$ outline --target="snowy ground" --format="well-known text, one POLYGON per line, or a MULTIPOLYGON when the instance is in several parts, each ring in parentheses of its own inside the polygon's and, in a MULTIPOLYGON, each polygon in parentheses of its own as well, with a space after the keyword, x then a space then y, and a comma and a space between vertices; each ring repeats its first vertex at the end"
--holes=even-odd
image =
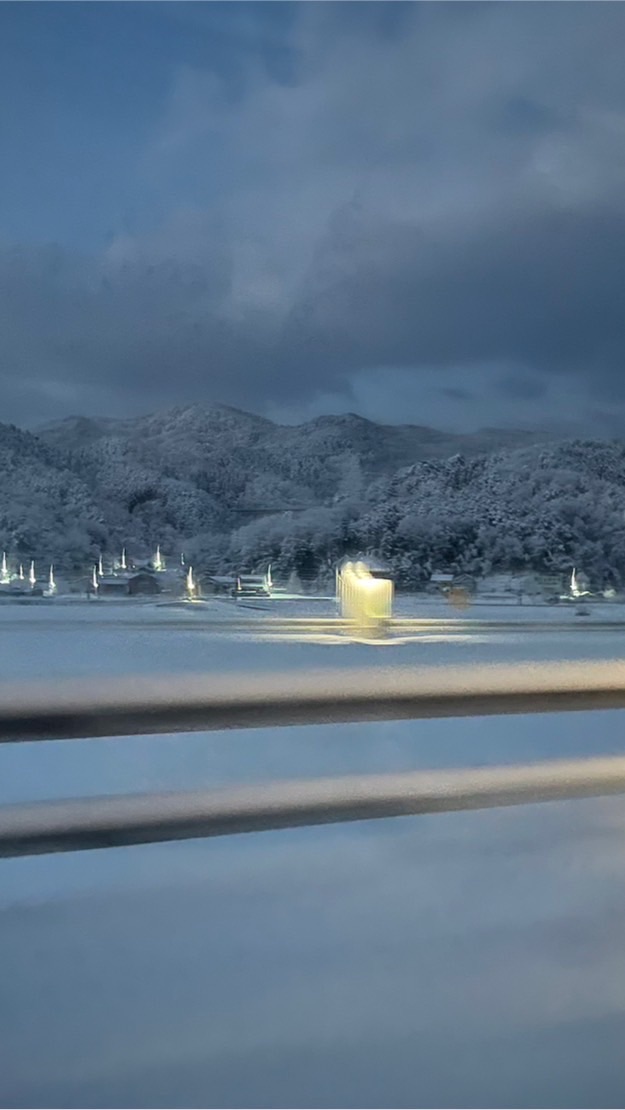
MULTIPOLYGON (((616 799, 413 819, 0 863, 1 1040, 0 1107, 209 1107, 623 1106, 622 1046, 625 1029, 625 801, 616 799)), ((416 722, 0 747, 0 801, 196 786, 282 777, 496 762, 625 751, 622 712, 525 718, 416 722)), ((95 603, 0 606, 0 657, 4 679, 158 671, 281 670, 306 667, 611 658, 625 655, 625 611, 619 606, 592 606, 592 618, 615 622, 612 630, 588 631, 573 609, 475 606, 466 618, 528 621, 528 630, 382 645, 301 641, 259 642, 254 633, 214 631, 244 609, 217 601, 205 607, 95 603), (571 630, 549 628, 567 620, 571 630)), ((443 603, 400 600, 400 615, 458 617, 443 603)), ((331 615, 330 604, 284 602, 279 615, 331 615)), ((266 615, 249 609, 250 623, 266 615)))

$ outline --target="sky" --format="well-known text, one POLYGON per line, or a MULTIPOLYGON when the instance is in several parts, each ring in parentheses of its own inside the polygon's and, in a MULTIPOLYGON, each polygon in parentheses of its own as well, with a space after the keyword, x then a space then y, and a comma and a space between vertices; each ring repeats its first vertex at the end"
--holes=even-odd
POLYGON ((623 274, 625 258, 625 5, 605 3, 214 3, 44 2, 0 4, 0 334, 2 338, 2 420, 28 425, 69 415, 130 415, 178 404, 222 402, 293 423, 326 412, 355 411, 373 419, 469 431, 482 426, 554 427, 613 434, 625 430, 623 274))

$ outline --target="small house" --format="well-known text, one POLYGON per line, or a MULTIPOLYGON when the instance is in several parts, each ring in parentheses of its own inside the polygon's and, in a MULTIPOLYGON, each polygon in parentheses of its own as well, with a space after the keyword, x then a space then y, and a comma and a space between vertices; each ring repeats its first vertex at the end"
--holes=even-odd
POLYGON ((91 592, 96 592, 100 596, 128 596, 129 591, 128 586, 128 580, 125 576, 107 575, 98 579, 97 591, 95 589, 91 592))
POLYGON ((435 592, 446 593, 451 589, 454 582, 454 573, 435 571, 431 575, 428 585, 430 590, 435 592))
POLYGON ((10 583, 0 583, 0 596, 6 597, 27 596, 42 596, 43 592, 41 588, 33 588, 29 585, 18 580, 10 583))
POLYGON ((236 585, 236 580, 235 576, 211 575, 205 579, 205 591, 211 593, 218 595, 233 595, 236 585))
POLYGON ((129 576, 127 580, 127 591, 130 596, 145 595, 154 595, 161 592, 161 586, 157 579, 155 574, 143 570, 129 576))
POLYGON ((241 574, 236 577, 234 592, 234 597, 250 597, 259 596, 266 597, 270 596, 270 591, 267 582, 267 575, 253 575, 241 574))

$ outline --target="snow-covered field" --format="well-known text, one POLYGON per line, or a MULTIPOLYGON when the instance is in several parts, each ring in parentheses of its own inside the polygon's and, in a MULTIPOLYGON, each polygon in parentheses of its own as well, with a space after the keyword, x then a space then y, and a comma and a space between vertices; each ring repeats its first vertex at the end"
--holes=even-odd
MULTIPOLYGON (((622 1106, 622 1039, 625 1032, 625 801, 616 799, 413 819, 0 863, 1 1107, 209 1107, 622 1106)), ((475 606, 464 617, 503 622, 501 630, 375 645, 304 638, 266 642, 255 633, 267 611, 245 607, 251 628, 229 634, 223 626, 245 609, 214 601, 205 607, 94 603, 0 606, 0 656, 3 680, 148 672, 278 670, 301 668, 619 657, 625 654, 625 612, 621 606, 593 606, 590 620, 612 620, 614 628, 601 631, 563 607, 475 606), (527 632, 505 630, 509 620, 529 622, 527 632)), ((509 761, 625 751, 622 712, 524 718, 389 723, 0 747, 0 802, 95 793, 193 787, 271 778, 509 761)), ((399 616, 463 617, 442 603, 400 600, 399 616)), ((330 603, 284 601, 278 615, 331 616, 330 603)))

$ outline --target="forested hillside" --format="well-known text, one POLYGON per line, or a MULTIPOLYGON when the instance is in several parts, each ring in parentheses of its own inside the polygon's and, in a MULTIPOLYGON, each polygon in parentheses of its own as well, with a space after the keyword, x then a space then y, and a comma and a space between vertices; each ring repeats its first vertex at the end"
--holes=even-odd
POLYGON ((621 442, 581 441, 545 442, 532 433, 488 431, 462 437, 413 426, 388 427, 351 415, 319 418, 301 426, 282 426, 252 414, 217 405, 175 409, 132 420, 71 419, 40 429, 37 435, 6 425, 0 426, 0 545, 21 558, 51 559, 70 571, 87 564, 102 553, 117 553, 123 546, 141 556, 159 544, 164 552, 186 551, 200 569, 254 569, 271 562, 278 576, 323 577, 344 553, 370 552, 390 561, 402 586, 418 586, 438 567, 484 574, 496 570, 567 570, 573 563, 599 581, 625 582, 625 448, 621 442))

